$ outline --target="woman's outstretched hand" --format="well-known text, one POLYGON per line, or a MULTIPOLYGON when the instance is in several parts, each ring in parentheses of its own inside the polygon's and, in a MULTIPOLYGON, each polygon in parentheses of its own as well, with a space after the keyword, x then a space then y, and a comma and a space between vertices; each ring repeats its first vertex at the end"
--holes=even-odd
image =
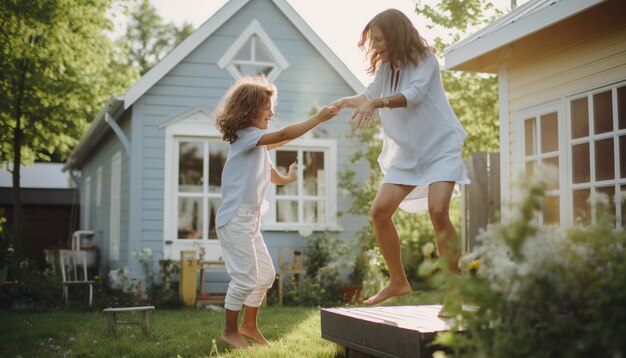
POLYGON ((375 109, 373 105, 371 105, 372 101, 367 101, 357 108, 351 115, 351 119, 355 121, 357 128, 362 127, 364 123, 370 124, 372 122, 375 109))

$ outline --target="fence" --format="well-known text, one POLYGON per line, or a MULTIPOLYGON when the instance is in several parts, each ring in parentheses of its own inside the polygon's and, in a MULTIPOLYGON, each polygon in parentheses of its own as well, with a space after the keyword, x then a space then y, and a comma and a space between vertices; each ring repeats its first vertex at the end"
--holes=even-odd
POLYGON ((462 193, 461 212, 461 231, 462 253, 469 252, 476 243, 476 238, 480 230, 484 228, 490 223, 499 220, 500 202, 500 157, 499 153, 478 152, 473 154, 471 158, 465 160, 465 162, 471 184, 461 186, 462 193))

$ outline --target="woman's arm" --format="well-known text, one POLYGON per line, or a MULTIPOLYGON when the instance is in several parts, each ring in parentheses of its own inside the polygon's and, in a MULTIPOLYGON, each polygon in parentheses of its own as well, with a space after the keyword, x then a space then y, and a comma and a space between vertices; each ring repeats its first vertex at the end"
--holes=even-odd
POLYGON ((288 172, 286 176, 281 175, 276 169, 272 168, 271 173, 271 182, 277 185, 282 185, 289 184, 293 182, 297 179, 296 166, 296 162, 290 164, 288 172))

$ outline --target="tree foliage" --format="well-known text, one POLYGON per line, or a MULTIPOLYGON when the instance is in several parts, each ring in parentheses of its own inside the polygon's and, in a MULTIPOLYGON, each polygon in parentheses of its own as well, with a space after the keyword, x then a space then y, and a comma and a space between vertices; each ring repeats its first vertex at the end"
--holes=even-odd
POLYGON ((13 192, 15 212, 14 224, 20 225, 21 200, 19 195, 20 189, 20 166, 30 164, 36 160, 49 161, 52 155, 63 160, 81 136, 89 120, 93 118, 106 98, 128 85, 131 75, 126 69, 113 62, 115 55, 115 48, 104 32, 112 27, 105 14, 112 4, 112 0, 63 0, 1 0, 0 11, 0 87, 2 94, 0 98, 0 162, 13 163, 13 192))
MULTIPOLYGON (((466 72, 442 71, 442 81, 451 105, 468 133, 463 150, 464 156, 480 151, 499 151, 499 116, 497 76, 466 72)), ((416 12, 426 17, 429 21, 428 28, 444 29, 445 38, 440 36, 433 40, 439 56, 444 53, 444 49, 460 39, 461 35, 490 22, 503 13, 495 8, 491 2, 483 0, 443 0, 433 7, 421 2, 416 3, 416 12)))
POLYGON ((119 46, 127 52, 127 59, 126 64, 130 67, 138 68, 141 75, 145 74, 152 67, 164 58, 167 53, 194 31, 192 24, 184 23, 179 27, 171 23, 165 23, 148 0, 142 0, 135 6, 126 11, 129 21, 125 35, 117 41, 119 46))

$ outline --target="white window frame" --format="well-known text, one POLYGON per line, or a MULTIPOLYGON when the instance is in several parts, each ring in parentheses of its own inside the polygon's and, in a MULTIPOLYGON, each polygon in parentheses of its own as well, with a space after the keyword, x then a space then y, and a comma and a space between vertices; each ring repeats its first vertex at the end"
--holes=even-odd
POLYGON ((590 197, 592 204, 590 208, 591 223, 596 223, 597 217, 595 201, 596 188, 610 186, 615 187, 615 196, 610 200, 614 200, 615 208, 615 218, 617 227, 623 227, 626 223, 621 223, 620 187, 626 184, 626 178, 621 178, 619 158, 619 137, 626 134, 626 129, 618 129, 617 92, 617 88, 626 86, 626 81, 621 81, 615 83, 585 91, 575 95, 569 96, 564 99, 567 112, 567 134, 566 132, 568 164, 571 166, 572 159, 572 147, 577 144, 585 143, 589 143, 590 179, 588 183, 573 183, 573 175, 570 170, 570 175, 567 182, 568 186, 567 196, 569 200, 568 224, 571 225, 575 224, 573 212, 573 191, 579 189, 590 189, 590 197), (613 127, 612 131, 599 134, 594 133, 593 95, 611 90, 612 97, 613 127), (595 170, 596 165, 595 156, 595 143, 600 140, 613 138, 614 162, 614 179, 610 180, 597 181, 595 170), (588 136, 574 139, 571 139, 571 102, 578 99, 588 97, 588 109, 589 131, 588 136))
POLYGON ((115 261, 119 260, 120 256, 121 205, 121 168, 122 154, 120 150, 113 155, 111 162, 111 193, 110 214, 109 237, 109 259, 115 261))
MULTIPOLYGON (((546 191, 546 194, 559 195, 559 221, 561 226, 565 222, 567 205, 567 201, 563 193, 568 174, 569 166, 569 161, 564 160, 565 137, 563 129, 565 119, 563 115, 563 110, 562 101, 558 100, 516 112, 516 121, 517 135, 516 140, 517 144, 515 148, 516 154, 516 170, 522 173, 526 174, 526 163, 527 159, 537 161, 554 157, 555 152, 541 153, 540 142, 541 144, 541 132, 539 120, 536 123, 536 143, 537 152, 533 155, 527 156, 525 152, 525 121, 530 118, 539 119, 542 115, 557 112, 558 134, 558 147, 556 152, 556 156, 559 161, 558 178, 559 182, 559 190, 546 191)), ((539 215, 536 219, 539 224, 543 224, 543 215, 539 215)), ((525 176, 518 176, 521 178, 525 176)))
MULTIPOLYGON (((320 231, 329 230, 334 231, 339 230, 337 219, 337 197, 336 193, 337 183, 337 156, 336 151, 337 145, 335 140, 321 139, 298 139, 276 150, 270 152, 273 164, 276 162, 276 151, 282 149, 287 150, 310 151, 319 151, 324 152, 325 182, 325 211, 326 223, 306 223, 300 222, 290 223, 276 222, 276 198, 276 185, 271 185, 268 191, 267 198, 269 205, 269 211, 262 217, 262 227, 264 231, 298 231, 303 230, 320 231)), ((301 164, 298 167, 298 179, 296 184, 302 193, 302 174, 303 168, 301 164)), ((299 218, 302 214, 303 206, 299 204, 299 218)), ((298 201, 302 203, 304 196, 298 195, 298 201)))
POLYGON ((104 167, 100 166, 97 168, 96 179, 96 191, 95 204, 97 208, 100 208, 102 203, 102 182, 103 168, 104 167))
MULTIPOLYGON (((203 250, 205 254, 204 260, 217 260, 222 258, 222 252, 218 240, 201 240, 195 239, 177 240, 178 233, 177 222, 178 210, 177 206, 178 199, 176 191, 178 180, 178 157, 178 143, 180 139, 211 140, 221 140, 222 136, 215 126, 214 115, 203 108, 196 108, 165 123, 159 127, 165 129, 164 201, 163 235, 164 245, 164 259, 180 260, 182 250, 193 250, 197 252, 203 250)), ((208 225, 205 226, 208 231, 208 225)))
MULTIPOLYGON (((525 174, 524 127, 524 120, 530 117, 538 117, 542 114, 556 111, 558 116, 559 148, 558 152, 559 164, 559 187, 558 192, 559 198, 561 227, 569 227, 575 224, 573 209, 573 190, 591 188, 590 200, 594 202, 595 188, 614 185, 616 194, 614 199, 617 228, 626 224, 621 222, 620 187, 626 184, 626 178, 620 178, 619 155, 619 136, 626 134, 626 129, 618 129, 617 96, 617 88, 626 86, 626 80, 614 83, 565 96, 555 101, 521 110, 514 113, 514 120, 516 131, 514 151, 514 171, 525 174), (600 134, 593 134, 593 95, 598 93, 605 92, 610 89, 612 91, 613 121, 613 131, 600 134), (607 180, 599 182, 595 181, 595 141, 613 137, 615 168, 615 176, 613 180, 607 180), (571 102, 584 97, 591 98, 588 103, 589 119, 589 136, 571 140, 571 102), (572 146, 581 143, 589 143, 590 161, 590 182, 573 184, 572 162, 573 164, 572 146)), ((591 205, 591 224, 596 222, 596 210, 595 205, 591 205)), ((536 158, 541 158, 542 154, 537 154, 536 158)), ((541 140, 539 135, 536 140, 541 140)), ((537 219, 542 223, 542 218, 537 219)))
POLYGON ((82 222, 83 222, 82 226, 84 230, 89 230, 90 226, 91 192, 91 176, 87 176, 85 179, 83 194, 84 192, 83 205, 83 218, 82 222))
POLYGON ((274 65, 273 69, 266 77, 271 82, 275 81, 282 71, 289 67, 289 63, 281 53, 268 34, 263 29, 259 21, 255 19, 248 26, 239 36, 219 60, 217 64, 222 69, 226 68, 236 80, 243 75, 237 70, 236 65, 239 64, 257 65, 264 66, 270 64, 274 65), (253 40, 252 46, 261 46, 265 47, 274 59, 273 63, 255 61, 243 62, 235 60, 237 54, 247 42, 247 41, 254 36, 259 39, 260 44, 253 40))

